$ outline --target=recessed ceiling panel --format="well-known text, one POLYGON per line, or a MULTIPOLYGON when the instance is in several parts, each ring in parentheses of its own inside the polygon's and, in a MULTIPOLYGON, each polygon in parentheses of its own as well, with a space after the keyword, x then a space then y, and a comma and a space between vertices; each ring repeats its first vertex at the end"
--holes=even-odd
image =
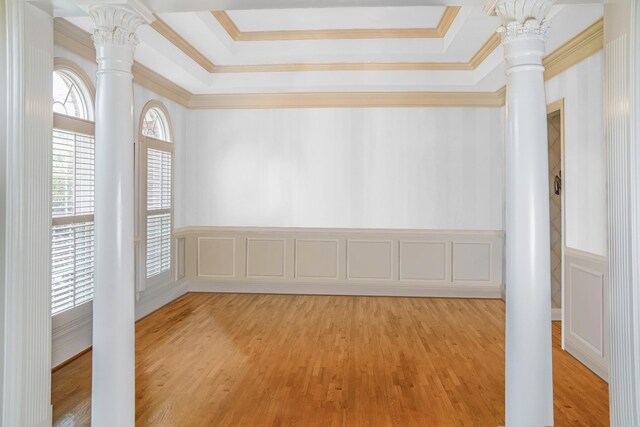
POLYGON ((290 9, 252 10, 235 10, 227 12, 239 30, 244 32, 263 31, 317 30, 338 29, 374 29, 415 28, 436 28, 446 8, 435 6, 424 6, 422 7, 382 7, 360 8, 290 9))

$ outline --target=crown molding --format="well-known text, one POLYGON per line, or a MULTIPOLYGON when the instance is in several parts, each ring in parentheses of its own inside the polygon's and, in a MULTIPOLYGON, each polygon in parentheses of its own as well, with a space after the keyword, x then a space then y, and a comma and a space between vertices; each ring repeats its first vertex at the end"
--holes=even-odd
MULTIPOLYGON (((133 66, 134 82, 185 107, 194 109, 327 108, 412 107, 502 107, 505 102, 505 87, 495 92, 336 92, 225 94, 195 95, 141 64, 135 62, 133 66)), ((603 48, 603 20, 600 19, 544 58, 546 81, 603 48)), ((54 21, 54 43, 90 60, 95 60, 95 50, 89 34, 72 24, 57 17, 54 21)), ((470 66, 476 67, 501 43, 499 38, 495 33, 477 54, 469 62, 470 66)))
POLYGON ((545 67, 544 76, 546 80, 550 79, 588 57, 604 48, 604 20, 601 18, 545 57, 543 63, 545 67))
POLYGON ((155 14, 155 20, 150 25, 151 27, 184 53, 208 72, 214 72, 215 66, 209 59, 181 36, 159 17, 155 14))
POLYGON ((191 98, 193 97, 193 94, 185 89, 147 67, 135 61, 132 68, 133 76, 133 82, 138 84, 148 89, 181 105, 187 107, 191 98))
POLYGON ((500 45, 500 36, 494 32, 469 61, 465 62, 373 62, 311 63, 271 64, 239 65, 217 65, 213 72, 220 73, 277 72, 310 72, 333 71, 432 71, 436 70, 443 71, 473 71, 500 45))
POLYGON ((189 102, 189 108, 196 109, 264 109, 287 108, 395 108, 418 107, 499 107, 504 105, 504 89, 494 92, 334 92, 278 93, 224 94, 202 95, 193 95, 189 102))
POLYGON ((212 11, 211 13, 234 41, 270 41, 313 40, 360 39, 416 38, 443 38, 453 23, 461 8, 460 6, 448 6, 443 13, 436 28, 403 28, 381 29, 335 29, 313 30, 288 30, 266 31, 241 31, 225 11, 212 11))
POLYGON ((90 34, 62 18, 54 18, 54 44, 61 46, 87 59, 94 61, 96 60, 96 54, 94 45, 90 34))
MULTIPOLYGON (((191 93, 145 66, 139 63, 134 61, 132 68, 133 78, 134 82, 167 98, 177 103, 186 107, 192 95, 191 93)), ((54 18, 54 43, 87 59, 92 61, 96 61, 96 51, 90 34, 67 21, 61 18, 54 18)))

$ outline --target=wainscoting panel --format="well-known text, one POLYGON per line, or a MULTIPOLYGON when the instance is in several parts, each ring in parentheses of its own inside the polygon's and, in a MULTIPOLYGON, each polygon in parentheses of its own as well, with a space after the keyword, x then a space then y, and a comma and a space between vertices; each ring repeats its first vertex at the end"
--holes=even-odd
POLYGON ((285 239, 246 238, 247 249, 246 266, 246 277, 254 278, 269 277, 284 277, 285 273, 285 239))
POLYGON ((451 255, 450 242, 440 241, 416 241, 400 240, 400 280, 410 280, 427 281, 446 282, 450 282, 450 269, 446 267, 451 264, 451 255))
POLYGON ((205 237, 198 237, 198 276, 207 277, 214 277, 218 276, 227 277, 233 277, 235 269, 235 238, 205 237))
POLYGON ((191 291, 281 293, 354 295, 387 295, 500 298, 501 293, 504 232, 500 231, 447 230, 352 229, 226 227, 187 227, 175 230, 175 236, 185 241, 184 252, 185 278, 191 291))
POLYGON ((393 276, 393 241, 353 240, 347 240, 347 279, 354 279, 383 280, 392 280, 393 276))
POLYGON ((566 267, 565 272, 565 322, 564 326, 566 350, 604 379, 608 380, 608 358, 607 295, 606 267, 607 263, 607 258, 566 247, 565 252, 566 267))
POLYGON ((176 244, 176 279, 180 280, 184 278, 186 274, 185 257, 185 245, 186 243, 184 238, 180 238, 175 240, 176 244))
POLYGON ((307 239, 296 239, 295 244, 295 277, 307 279, 338 279, 339 249, 339 240, 307 239))
POLYGON ((491 281, 491 242, 453 242, 453 280, 458 281, 464 281, 487 282, 491 281))

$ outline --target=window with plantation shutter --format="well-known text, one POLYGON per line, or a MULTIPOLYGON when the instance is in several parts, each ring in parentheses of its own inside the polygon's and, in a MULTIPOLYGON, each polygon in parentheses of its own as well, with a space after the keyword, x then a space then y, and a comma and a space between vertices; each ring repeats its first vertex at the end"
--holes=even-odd
POLYGON ((94 166, 95 162, 94 125, 91 121, 93 108, 85 85, 79 77, 67 70, 54 72, 53 81, 54 125, 52 141, 52 184, 51 191, 52 210, 51 255, 51 310, 54 315, 92 300, 93 296, 94 270, 94 166))
POLYGON ((171 152, 147 148, 147 212, 146 243, 147 249, 146 264, 147 278, 170 270, 171 260, 171 152))
POLYGON ((170 140, 170 132, 167 115, 161 105, 157 105, 147 109, 143 117, 141 130, 142 138, 142 151, 144 155, 143 169, 145 176, 143 188, 147 192, 141 199, 144 204, 144 230, 145 274, 146 279, 152 279, 171 274, 172 256, 172 165, 173 145, 170 140))

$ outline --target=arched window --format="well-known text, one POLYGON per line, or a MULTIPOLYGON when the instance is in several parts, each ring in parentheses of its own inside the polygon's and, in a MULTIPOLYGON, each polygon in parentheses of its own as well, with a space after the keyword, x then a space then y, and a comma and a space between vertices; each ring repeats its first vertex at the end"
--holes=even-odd
POLYGON ((143 215, 141 227, 142 235, 142 247, 144 252, 145 268, 145 280, 138 289, 143 290, 147 282, 163 282, 171 278, 172 254, 172 164, 173 151, 172 134, 167 110, 159 101, 150 101, 143 109, 140 126, 141 190, 141 211, 143 215))
POLYGON ((156 106, 148 109, 143 117, 142 128, 141 132, 143 136, 148 137, 167 142, 171 142, 169 127, 166 115, 160 107, 156 106))
POLYGON ((89 95, 89 90, 86 83, 83 80, 76 72, 61 67, 55 70, 53 74, 53 112, 55 113, 87 120, 93 120, 93 103, 89 95))
POLYGON ((94 114, 93 88, 89 79, 81 68, 69 61, 56 58, 53 76, 53 100, 52 176, 51 199, 52 204, 51 271, 52 301, 51 310, 53 315, 76 307, 93 299, 94 266, 94 165, 95 157, 93 112, 94 114))

